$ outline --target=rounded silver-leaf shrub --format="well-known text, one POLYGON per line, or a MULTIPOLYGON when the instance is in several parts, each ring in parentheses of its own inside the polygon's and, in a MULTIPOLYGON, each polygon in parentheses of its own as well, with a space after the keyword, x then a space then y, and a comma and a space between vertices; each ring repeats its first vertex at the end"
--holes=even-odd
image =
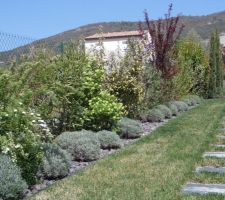
POLYGON ((138 121, 127 118, 122 118, 118 123, 117 125, 118 129, 118 134, 123 138, 132 139, 136 138, 141 137, 141 136, 143 133, 144 132, 140 122, 138 121))
POLYGON ((100 130, 97 134, 102 149, 115 149, 120 148, 122 147, 122 143, 120 138, 118 134, 117 133, 105 130, 101 131, 100 130))
POLYGON ((165 118, 164 112, 163 114, 162 111, 158 109, 154 108, 149 110, 146 112, 146 118, 148 122, 162 122, 165 118))
POLYGON ((100 143, 92 140, 94 139, 87 137, 85 137, 83 136, 74 141, 73 147, 72 145, 70 148, 70 152, 72 152, 72 154, 75 160, 80 161, 91 161, 96 160, 100 158, 100 143))
POLYGON ((195 100, 196 104, 200 104, 202 102, 202 98, 196 95, 190 95, 191 98, 195 100))
POLYGON ((185 102, 181 101, 174 101, 174 103, 177 107, 179 112, 183 112, 188 110, 189 107, 188 106, 185 102))
POLYGON ((165 105, 159 105, 155 107, 157 108, 155 109, 158 109, 166 116, 164 117, 170 119, 172 116, 172 111, 165 105))
POLYGON ((87 131, 83 130, 81 131, 69 132, 65 132, 58 136, 55 141, 60 147, 66 150, 71 154, 73 159, 79 161, 91 161, 96 160, 100 158, 100 143, 96 134, 90 131, 87 131))
POLYGON ((185 103, 189 106, 193 106, 194 101, 193 103, 192 99, 186 97, 186 98, 182 100, 184 103, 185 103))
POLYGON ((173 102, 169 102, 165 104, 167 105, 167 106, 171 111, 173 116, 177 116, 179 112, 177 107, 173 102))
POLYGON ((23 191, 28 187, 26 183, 22 178, 20 169, 15 165, 17 164, 13 163, 9 157, 5 155, 0 154, 0 199, 5 200, 19 199, 22 198, 23 194, 23 191))
POLYGON ((58 145, 50 143, 47 143, 43 145, 43 149, 44 155, 43 160, 40 171, 43 176, 49 179, 63 178, 69 174, 69 172, 71 164, 71 156, 65 150, 61 149, 58 145))

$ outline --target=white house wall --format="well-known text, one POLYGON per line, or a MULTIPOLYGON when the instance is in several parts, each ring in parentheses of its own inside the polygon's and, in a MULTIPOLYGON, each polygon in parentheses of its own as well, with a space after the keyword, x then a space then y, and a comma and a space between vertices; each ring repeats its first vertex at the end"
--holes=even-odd
MULTIPOLYGON (((110 55, 112 53, 117 53, 119 51, 121 55, 124 55, 125 51, 127 47, 127 42, 128 38, 113 38, 107 39, 109 38, 105 39, 104 39, 102 43, 105 51, 106 56, 110 55)), ((99 41, 99 40, 95 39, 97 40, 91 40, 85 41, 85 48, 87 52, 91 53, 91 52, 94 48, 98 47, 99 41)))

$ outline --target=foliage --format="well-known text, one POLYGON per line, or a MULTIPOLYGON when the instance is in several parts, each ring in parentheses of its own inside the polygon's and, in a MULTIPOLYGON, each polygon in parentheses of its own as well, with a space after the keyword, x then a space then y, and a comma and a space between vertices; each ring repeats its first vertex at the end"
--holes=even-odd
POLYGON ((115 132, 112 132, 104 130, 103 131, 99 131, 97 134, 102 149, 116 149, 121 147, 122 145, 120 138, 115 132))
POLYGON ((201 103, 201 101, 202 101, 200 97, 196 95, 187 95, 189 96, 185 96, 182 100, 183 101, 189 106, 195 106, 197 104, 201 103))
POLYGON ((188 106, 185 102, 181 101, 173 101, 172 103, 176 105, 179 112, 183 112, 188 110, 188 106))
POLYGON ((19 107, 14 108, 12 107, 8 108, 4 111, 0 111, 0 128, 1 132, 0 137, 0 151, 4 154, 9 155, 17 164, 21 168, 22 172, 22 177, 26 180, 29 185, 36 183, 36 173, 41 162, 42 157, 41 144, 41 139, 46 138, 44 134, 44 137, 37 129, 35 123, 38 118, 39 118, 36 113, 32 112, 25 111, 19 107))
POLYGON ((128 40, 128 43, 125 55, 124 56, 118 55, 117 57, 113 57, 109 59, 107 65, 109 66, 109 70, 107 71, 105 80, 106 84, 106 88, 109 92, 117 97, 123 104, 128 112, 128 116, 132 117, 136 117, 138 115, 140 107, 144 97, 144 85, 142 79, 144 74, 144 70, 142 56, 142 51, 143 49, 140 43, 136 40, 128 40))
POLYGON ((189 95, 189 97, 193 99, 197 104, 200 104, 202 102, 202 98, 196 95, 189 95))
POLYGON ((140 122, 138 122, 138 121, 127 118, 123 118, 118 122, 117 126, 118 130, 118 134, 123 138, 132 139, 140 137, 143 133, 143 130, 141 126, 140 122))
MULTIPOLYGON (((151 59, 149 60, 152 64, 156 68, 161 71, 162 78, 166 80, 170 78, 174 75, 176 71, 175 67, 171 62, 170 55, 171 51, 175 45, 184 27, 184 25, 180 25, 179 20, 180 22, 180 18, 179 16, 175 17, 171 17, 172 5, 172 3, 169 7, 168 12, 165 16, 165 19, 160 19, 156 21, 152 20, 150 20, 147 12, 145 12, 145 23, 147 27, 147 30, 151 38, 150 40, 147 39, 145 44, 146 48, 150 55, 151 59)), ((143 34, 144 34, 142 27, 140 23, 140 28, 143 34)))
POLYGON ((220 48, 220 43, 219 34, 217 30, 212 33, 210 41, 210 57, 209 61, 210 69, 209 90, 209 97, 212 98, 218 96, 216 95, 221 95, 223 86, 223 70, 222 56, 220 48))
POLYGON ((74 141, 74 143, 72 149, 70 149, 74 152, 72 153, 75 160, 80 161, 91 161, 96 160, 100 158, 100 146, 99 142, 93 141, 92 138, 86 137, 81 137, 74 141))
POLYGON ((103 91, 99 93, 99 96, 93 97, 93 98, 89 100, 89 103, 88 108, 85 109, 83 118, 84 120, 84 127, 88 129, 95 130, 103 130, 101 129, 111 130, 116 124, 118 120, 120 120, 125 113, 125 110, 123 104, 118 102, 115 96, 111 95, 107 92, 103 91))
POLYGON ((190 40, 186 39, 185 40, 181 40, 178 44, 174 55, 174 59, 177 66, 177 73, 175 77, 173 78, 176 94, 178 98, 190 94, 190 93, 195 94, 202 96, 207 97, 208 93, 208 82, 209 68, 208 59, 206 55, 206 54, 202 48, 200 43, 196 43, 190 40))
POLYGON ((72 156, 74 160, 83 161, 90 161, 98 159, 100 156, 100 144, 97 135, 92 132, 83 130, 82 131, 70 132, 65 132, 60 135, 56 138, 56 143, 62 148, 68 151, 72 156))
POLYGON ((151 109, 147 111, 144 113, 143 114, 141 118, 142 118, 142 121, 153 122, 161 122, 165 119, 165 115, 164 114, 161 110, 154 108, 152 109, 151 109))
POLYGON ((143 80, 145 88, 144 91, 145 91, 144 100, 143 100, 141 108, 143 109, 148 108, 150 108, 162 102, 163 102, 163 98, 162 87, 161 88, 162 82, 161 77, 161 73, 151 65, 147 64, 146 65, 144 71, 143 80))
POLYGON ((96 135, 91 131, 81 130, 82 131, 77 131, 69 132, 67 131, 60 134, 60 135, 56 137, 54 141, 63 149, 69 150, 69 146, 72 146, 73 145, 73 141, 78 139, 80 137, 92 137, 92 136, 96 138, 96 140, 98 139, 94 136, 96 135))
POLYGON ((157 108, 155 109, 158 109, 164 114, 166 118, 170 119, 172 117, 172 113, 170 109, 165 105, 159 105, 155 107, 157 108))
POLYGON ((47 143, 43 145, 44 158, 43 159, 40 170, 41 174, 43 174, 44 177, 52 179, 65 177, 69 172, 71 161, 70 155, 64 150, 63 151, 60 147, 53 143, 47 143))
POLYGON ((20 169, 12 161, 8 156, 0 154, 0 199, 9 200, 16 199, 20 199, 21 196, 22 198, 23 191, 27 188, 27 184, 26 183, 22 178, 20 169))
POLYGON ((178 109, 175 103, 171 102, 167 102, 169 103, 166 103, 166 106, 171 110, 172 114, 172 115, 177 116, 179 111, 178 110, 178 109))

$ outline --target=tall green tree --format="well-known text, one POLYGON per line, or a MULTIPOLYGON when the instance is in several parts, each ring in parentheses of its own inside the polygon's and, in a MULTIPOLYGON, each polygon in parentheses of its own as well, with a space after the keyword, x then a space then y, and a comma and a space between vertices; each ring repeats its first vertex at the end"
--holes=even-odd
POLYGON ((209 89, 209 97, 212 98, 217 96, 221 94, 223 86, 223 70, 222 55, 220 49, 220 41, 218 32, 217 30, 212 33, 210 41, 210 56, 209 60, 210 68, 209 89))

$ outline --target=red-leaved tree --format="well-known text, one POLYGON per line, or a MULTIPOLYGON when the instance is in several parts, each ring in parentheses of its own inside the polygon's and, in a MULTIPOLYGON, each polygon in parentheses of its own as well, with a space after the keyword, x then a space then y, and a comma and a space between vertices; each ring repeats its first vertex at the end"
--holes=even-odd
MULTIPOLYGON (((165 14, 165 18, 161 20, 161 18, 155 21, 149 19, 149 15, 146 11, 144 12, 145 16, 145 22, 147 28, 147 32, 148 32, 150 37, 148 40, 144 40, 145 42, 145 48, 149 55, 151 64, 161 71, 162 77, 164 79, 170 79, 176 72, 176 67, 171 63, 170 54, 171 51, 175 45, 181 34, 183 30, 184 26, 183 24, 179 23, 180 17, 179 15, 175 17, 172 17, 171 14, 172 8, 172 4, 170 4, 169 7, 167 14, 165 14)), ((142 23, 139 23, 140 32, 141 32, 144 37, 146 34, 142 23)))

